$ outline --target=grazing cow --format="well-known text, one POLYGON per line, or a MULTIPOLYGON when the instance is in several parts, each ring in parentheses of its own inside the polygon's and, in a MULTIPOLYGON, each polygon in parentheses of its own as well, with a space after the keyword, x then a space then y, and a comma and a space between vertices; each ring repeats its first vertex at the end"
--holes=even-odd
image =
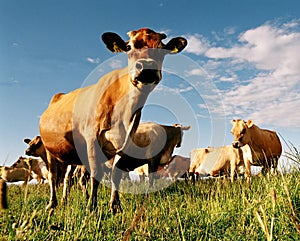
POLYGON ((118 190, 119 186, 119 174, 118 169, 126 166, 121 157, 126 152, 130 145, 130 140, 137 128, 141 117, 141 111, 149 94, 160 81, 162 77, 161 69, 164 56, 169 53, 177 53, 183 50, 187 44, 186 39, 179 37, 173 38, 166 45, 161 41, 167 37, 162 33, 157 33, 147 28, 143 28, 136 31, 130 31, 127 35, 131 38, 126 42, 117 34, 109 32, 103 34, 102 39, 108 49, 114 52, 126 52, 128 56, 128 67, 110 72, 101 78, 96 84, 75 90, 66 94, 58 94, 53 97, 48 107, 40 117, 40 134, 46 150, 49 165, 51 197, 47 208, 54 208, 57 204, 55 189, 56 170, 52 164, 55 159, 65 163, 78 165, 83 164, 88 165, 88 170, 91 176, 91 193, 88 206, 94 210, 97 206, 97 191, 99 183, 103 175, 103 169, 101 164, 115 156, 111 175, 112 187, 110 203, 110 210, 114 213, 120 209, 118 190))
POLYGON ((16 168, 4 166, 5 167, 1 167, 1 177, 4 181, 9 182, 13 182, 24 181, 24 185, 26 185, 32 178, 31 173, 28 169, 24 168, 16 168))
POLYGON ((189 170, 190 173, 204 174, 208 174, 212 176, 230 175, 232 182, 234 179, 234 177, 237 172, 240 173, 244 171, 244 163, 242 150, 235 149, 230 145, 227 146, 202 148, 191 150, 191 164, 189 170))
POLYGON ((33 179, 37 179, 38 183, 38 184, 43 183, 43 181, 48 179, 48 170, 44 161, 40 158, 39 159, 27 157, 19 157, 18 160, 10 167, 22 167, 27 169, 31 171, 31 176, 32 174, 33 179))
MULTIPOLYGON (((178 155, 176 155, 172 157, 169 164, 164 167, 164 171, 171 180, 174 181, 175 181, 179 178, 184 176, 186 180, 187 176, 188 171, 189 173, 190 162, 190 158, 185 157, 178 155)), ((167 176, 166 175, 162 175, 165 176, 167 176)))
POLYGON ((250 149, 248 152, 248 157, 252 157, 246 159, 245 164, 246 172, 246 176, 251 176, 251 172, 250 165, 258 166, 262 166, 262 173, 267 173, 273 168, 276 173, 278 162, 282 152, 282 146, 279 138, 276 133, 276 132, 260 128, 254 124, 253 120, 244 121, 244 120, 239 119, 237 120, 232 120, 232 129, 231 131, 234 137, 232 144, 234 148, 239 148, 243 147, 248 144, 250 149), (251 150, 251 156, 249 153, 251 150))

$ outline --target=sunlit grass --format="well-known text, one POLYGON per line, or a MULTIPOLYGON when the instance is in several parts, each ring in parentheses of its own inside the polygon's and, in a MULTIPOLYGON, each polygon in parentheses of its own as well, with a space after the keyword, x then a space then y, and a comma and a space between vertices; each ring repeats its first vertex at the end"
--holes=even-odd
MULTIPOLYGON (((108 210, 108 204, 110 193, 110 189, 103 185, 99 189, 98 197, 99 209, 95 212, 87 213, 85 209, 86 201, 79 189, 72 188, 67 206, 59 206, 51 215, 44 210, 48 199, 49 186, 45 185, 36 186, 31 184, 28 188, 27 199, 24 198, 26 190, 24 187, 11 185, 8 189, 9 210, 4 211, 0 219, 0 232, 4 240, 268 240, 295 240, 299 237, 297 221, 299 224, 300 202, 299 172, 293 172, 284 176, 278 175, 269 177, 254 177, 251 187, 243 180, 238 180, 233 183, 225 179, 212 179, 199 181, 195 185, 178 182, 173 184, 167 188, 147 195, 121 194, 123 212, 113 216, 108 210)), ((63 193, 60 187, 58 194, 59 199, 63 193)))

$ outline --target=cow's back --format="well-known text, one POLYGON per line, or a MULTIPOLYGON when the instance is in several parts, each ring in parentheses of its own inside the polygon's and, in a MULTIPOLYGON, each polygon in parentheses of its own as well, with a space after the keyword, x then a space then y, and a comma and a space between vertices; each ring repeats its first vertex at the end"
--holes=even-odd
POLYGON ((251 133, 251 138, 252 142, 250 145, 250 147, 252 151, 252 156, 254 164, 258 160, 262 161, 264 159, 272 159, 279 158, 282 152, 282 146, 279 138, 276 132, 259 128, 259 127, 255 126, 251 133))
POLYGON ((86 152, 86 136, 92 136, 96 139, 96 135, 100 135, 101 130, 108 129, 111 127, 110 113, 114 110, 110 109, 114 105, 113 100, 116 95, 124 95, 125 90, 121 90, 122 82, 119 78, 125 78, 127 71, 126 69, 112 71, 104 76, 95 84, 82 88, 80 88, 66 94, 58 94, 54 95, 48 107, 42 115, 40 119, 40 134, 45 147, 54 157, 69 164, 81 164, 80 158, 77 153, 76 149, 82 152, 86 152), (76 144, 74 140, 76 137, 76 144))
POLYGON ((31 179, 30 172, 30 171, 25 168, 19 168, 3 167, 2 169, 2 173, 1 178, 6 181, 9 182, 26 181, 30 179, 31 179))

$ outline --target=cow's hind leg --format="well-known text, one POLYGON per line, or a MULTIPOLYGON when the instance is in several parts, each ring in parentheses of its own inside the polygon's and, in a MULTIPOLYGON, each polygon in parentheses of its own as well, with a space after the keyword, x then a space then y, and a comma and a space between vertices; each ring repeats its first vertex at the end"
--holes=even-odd
POLYGON ((56 188, 57 170, 56 164, 56 160, 53 159, 50 155, 50 153, 47 153, 47 157, 49 164, 49 172, 48 177, 50 189, 50 199, 49 203, 46 208, 46 210, 50 210, 51 208, 55 208, 57 205, 56 188))
POLYGON ((61 200, 61 204, 65 204, 67 202, 67 198, 70 192, 71 187, 72 185, 71 181, 72 175, 73 172, 76 167, 71 165, 68 165, 67 170, 64 177, 64 178, 63 195, 61 200))

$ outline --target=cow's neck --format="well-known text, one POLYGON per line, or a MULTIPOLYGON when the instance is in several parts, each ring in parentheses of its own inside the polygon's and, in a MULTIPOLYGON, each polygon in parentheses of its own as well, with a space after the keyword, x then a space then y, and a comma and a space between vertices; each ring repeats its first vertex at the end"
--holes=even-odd
POLYGON ((154 86, 148 85, 144 86, 140 89, 136 87, 131 83, 129 79, 129 75, 124 76, 115 83, 115 91, 118 91, 119 81, 122 81, 122 93, 119 94, 117 99, 115 98, 110 98, 115 101, 113 104, 113 108, 108 117, 110 121, 110 125, 108 129, 105 134, 105 138, 112 143, 117 152, 123 150, 128 142, 130 136, 134 134, 140 121, 141 114, 141 110, 143 107, 150 92, 153 90, 154 86))

